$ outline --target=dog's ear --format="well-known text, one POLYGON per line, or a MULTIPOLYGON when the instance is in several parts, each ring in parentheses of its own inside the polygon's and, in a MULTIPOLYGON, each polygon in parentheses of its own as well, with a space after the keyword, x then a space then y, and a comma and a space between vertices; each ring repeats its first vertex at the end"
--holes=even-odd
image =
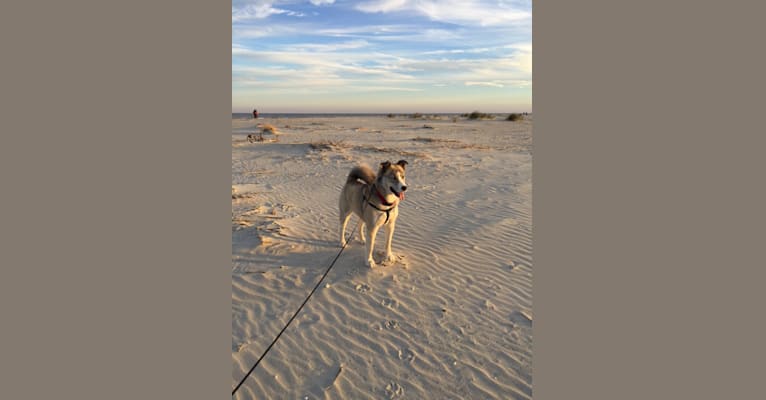
POLYGON ((385 161, 380 164, 381 168, 382 169, 384 170, 390 167, 391 166, 391 162, 389 161, 385 161))
POLYGON ((406 165, 409 163, 405 160, 399 160, 397 163, 402 169, 406 169, 406 165))

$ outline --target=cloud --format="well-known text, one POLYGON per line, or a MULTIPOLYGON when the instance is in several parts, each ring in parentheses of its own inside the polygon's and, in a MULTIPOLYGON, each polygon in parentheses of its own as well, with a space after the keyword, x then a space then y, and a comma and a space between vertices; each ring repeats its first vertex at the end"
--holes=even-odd
POLYGON ((240 22, 258 19, 264 19, 274 15, 283 14, 291 16, 302 17, 306 14, 285 9, 275 8, 273 1, 265 0, 249 0, 251 1, 234 0, 232 3, 232 23, 240 22))
POLYGON ((320 6, 324 4, 332 4, 336 1, 334 0, 310 0, 310 3, 316 6, 320 6))
POLYGON ((415 92, 419 92, 425 89, 407 87, 403 87, 381 86, 356 86, 354 90, 365 91, 394 91, 415 92))
POLYGON ((497 25, 531 19, 531 12, 507 6, 502 3, 479 1, 414 1, 415 9, 433 20, 459 24, 488 26, 493 25, 497 25))
POLYGON ((255 61, 261 69, 250 69, 248 74, 262 78, 269 77, 291 82, 298 85, 308 84, 313 85, 313 81, 337 85, 366 83, 373 79, 376 83, 400 85, 404 83, 413 87, 436 84, 463 84, 467 86, 478 86, 499 87, 510 86, 519 87, 528 86, 531 81, 531 56, 514 54, 496 57, 435 59, 410 58, 363 50, 367 43, 363 41, 351 41, 335 44, 308 44, 296 45, 277 51, 256 50, 237 44, 232 44, 232 56, 238 65, 250 63, 247 59, 255 61), (348 81, 327 80, 331 77, 348 81))
POLYGON ((499 25, 513 22, 526 21, 531 21, 531 4, 527 2, 520 2, 473 0, 414 0, 410 1, 400 0, 376 0, 358 4, 355 8, 359 11, 370 13, 384 13, 400 11, 412 11, 425 16, 432 20, 461 25, 478 25, 482 26, 499 25))
POLYGON ((255 27, 245 27, 233 24, 232 31, 232 39, 254 39, 266 37, 271 37, 291 35, 291 34, 300 33, 300 30, 293 26, 279 25, 267 25, 255 27))
POLYGON ((444 57, 458 57, 413 61, 408 65, 415 68, 434 69, 454 69, 493 70, 502 73, 520 75, 532 75, 532 43, 517 43, 515 44, 486 48, 467 48, 427 51, 420 54, 425 55, 440 55, 444 57), (478 54, 481 58, 469 58, 478 54))
POLYGON ((298 66, 294 68, 276 67, 251 67, 233 66, 232 71, 232 86, 242 89, 252 88, 264 92, 271 90, 284 93, 286 91, 305 93, 316 93, 323 90, 327 93, 334 92, 347 92, 351 93, 366 92, 419 92, 424 90, 417 87, 400 86, 388 84, 393 82, 388 79, 380 79, 370 80, 370 78, 348 76, 339 70, 335 70, 330 66, 324 65, 298 66))
POLYGON ((532 75, 532 63, 533 59, 532 54, 532 43, 521 43, 519 44, 511 45, 513 49, 517 50, 510 56, 509 63, 519 70, 527 73, 532 75))
POLYGON ((232 7, 232 22, 236 22, 254 19, 263 19, 275 14, 279 14, 285 12, 286 10, 277 9, 273 7, 271 2, 265 2, 259 1, 254 4, 247 4, 240 7, 232 7))
POLYGON ((370 40, 391 42, 398 41, 410 43, 433 42, 459 41, 464 39, 462 32, 459 30, 450 30, 434 28, 424 28, 421 26, 399 25, 370 25, 368 26, 321 28, 309 32, 309 34, 333 37, 351 37, 364 38, 370 40))
MULTIPOLYGON (((250 49, 244 46, 232 44, 232 56, 240 59, 245 58, 254 60, 263 65, 279 65, 306 71, 317 72, 323 75, 341 75, 352 78, 374 79, 378 82, 398 82, 411 81, 415 78, 396 66, 396 59, 375 53, 347 52, 312 50, 313 51, 297 50, 263 51, 250 49)), ((353 47, 361 44, 347 43, 344 45, 353 47)))
POLYGON ((369 13, 385 12, 389 12, 398 10, 402 9, 406 6, 407 0, 378 0, 376 1, 372 1, 359 4, 356 7, 357 10, 369 13))
POLYGON ((519 50, 527 52, 532 52, 532 43, 530 42, 527 42, 523 43, 518 43, 510 44, 503 47, 505 48, 519 50))
POLYGON ((503 88, 509 86, 520 88, 527 87, 531 85, 531 81, 525 80, 499 80, 497 81, 468 81, 464 82, 464 86, 477 86, 494 87, 503 88))
POLYGON ((431 55, 452 54, 468 54, 483 53, 491 51, 497 48, 469 48, 467 49, 459 49, 441 50, 427 51, 422 53, 425 55, 431 55))
POLYGON ((485 82, 481 81, 483 82, 465 82, 463 83, 467 86, 482 86, 499 87, 501 88, 505 86, 501 83, 495 82, 485 82))
POLYGON ((343 50, 357 49, 369 46, 369 42, 365 40, 353 40, 339 43, 316 44, 312 43, 302 44, 293 44, 285 47, 285 51, 306 51, 329 52, 343 50))

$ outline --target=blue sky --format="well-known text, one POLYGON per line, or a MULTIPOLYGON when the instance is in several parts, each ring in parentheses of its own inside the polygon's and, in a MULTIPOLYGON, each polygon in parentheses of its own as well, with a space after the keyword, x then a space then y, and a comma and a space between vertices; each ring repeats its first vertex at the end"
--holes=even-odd
POLYGON ((474 110, 498 113, 532 111, 532 1, 386 0, 358 1, 332 0, 232 0, 232 112, 251 112, 255 107, 261 112, 361 112, 384 113, 445 112, 470 112, 474 110))

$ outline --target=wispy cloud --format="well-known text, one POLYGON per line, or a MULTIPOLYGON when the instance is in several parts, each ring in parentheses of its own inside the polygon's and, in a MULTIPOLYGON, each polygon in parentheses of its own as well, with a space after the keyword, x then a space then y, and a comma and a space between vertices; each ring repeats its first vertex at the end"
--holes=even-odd
POLYGON ((319 29, 312 31, 306 31, 311 34, 332 37, 364 38, 368 40, 373 40, 383 42, 395 42, 399 41, 404 42, 418 43, 429 42, 446 42, 459 41, 464 39, 464 35, 459 29, 451 30, 418 26, 400 25, 372 25, 370 26, 342 27, 338 27, 319 29))
POLYGON ((244 21, 269 18, 269 16, 283 14, 291 16, 302 17, 307 15, 303 13, 274 7, 275 2, 266 0, 253 0, 249 1, 232 1, 232 22, 234 23, 244 21))
POLYGON ((427 85, 445 85, 449 83, 464 82, 465 86, 520 87, 528 86, 532 78, 512 57, 496 59, 485 58, 477 59, 449 59, 419 60, 366 52, 353 53, 312 51, 259 51, 233 45, 231 54, 256 60, 264 67, 234 68, 235 81, 237 76, 241 77, 242 81, 266 83, 269 79, 285 80, 279 87, 288 87, 361 84, 373 80, 378 83, 399 84, 406 83, 418 90, 427 85))
MULTIPOLYGON (((232 45, 232 55, 247 58, 272 65, 278 65, 289 66, 297 71, 308 72, 303 75, 296 74, 294 82, 314 79, 316 73, 326 76, 337 76, 341 74, 351 77, 381 80, 393 82, 411 81, 415 78, 396 66, 395 63, 385 63, 392 58, 378 58, 375 54, 317 50, 323 47, 318 45, 310 51, 265 51, 255 50, 239 45, 232 45)), ((345 43, 352 48, 362 44, 350 43, 345 43)))
POLYGON ((532 43, 530 42, 524 42, 522 43, 515 43, 504 46, 505 48, 512 49, 520 50, 522 51, 531 53, 532 51, 532 43))
POLYGON ((494 50, 491 48, 469 48, 467 49, 458 49, 442 50, 426 51, 422 53, 425 55, 433 55, 454 54, 470 54, 483 53, 488 52, 494 50))
POLYGON ((329 52, 353 49, 357 49, 369 46, 369 42, 365 40, 353 40, 339 43, 319 44, 313 43, 297 44, 293 44, 285 47, 284 51, 306 51, 329 52))
POLYGON ((524 2, 485 1, 469 0, 413 0, 409 1, 401 0, 377 0, 361 3, 356 6, 357 10, 369 13, 379 13, 413 11, 428 17, 432 20, 458 24, 488 26, 531 19, 531 12, 521 7, 524 2))
POLYGON ((497 82, 489 82, 481 81, 479 82, 472 81, 463 83, 467 86, 482 86, 499 87, 501 88, 505 86, 501 83, 497 82))
POLYGON ((373 80, 363 77, 354 77, 344 74, 342 70, 333 69, 332 65, 290 68, 272 67, 234 67, 232 71, 232 84, 241 88, 253 87, 262 92, 279 91, 305 92, 307 90, 324 90, 332 92, 359 93, 364 92, 421 92, 423 88, 395 85, 399 80, 382 78, 373 80))
POLYGON ((459 1, 416 1, 415 4, 416 9, 435 21, 442 21, 460 24, 489 26, 521 21, 531 18, 531 12, 518 9, 500 2, 472 1, 459 1))
POLYGON ((364 2, 357 5, 356 8, 357 9, 364 12, 374 13, 379 12, 389 12, 404 9, 407 5, 407 0, 378 0, 374 1, 364 2))

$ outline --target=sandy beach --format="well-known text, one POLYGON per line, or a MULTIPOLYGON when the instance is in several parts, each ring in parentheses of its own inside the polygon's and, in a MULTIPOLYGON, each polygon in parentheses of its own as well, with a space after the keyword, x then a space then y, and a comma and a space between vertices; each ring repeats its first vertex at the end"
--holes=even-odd
MULTIPOLYGON (((527 399, 532 398, 532 116, 516 122, 505 121, 502 114, 495 120, 472 120, 448 117, 414 118, 404 116, 232 119, 232 388, 238 383, 295 312, 339 252, 338 196, 350 169, 360 162, 377 168, 381 161, 408 160, 406 199, 401 203, 392 248, 399 261, 372 269, 365 266, 365 249, 353 229, 359 220, 352 216, 346 234, 355 233, 323 284, 234 397, 240 399, 527 399), (249 142, 246 135, 260 132, 265 123, 274 126, 279 134, 263 134, 263 141, 249 142)), ((376 260, 381 260, 385 241, 381 230, 376 243, 376 260)))

